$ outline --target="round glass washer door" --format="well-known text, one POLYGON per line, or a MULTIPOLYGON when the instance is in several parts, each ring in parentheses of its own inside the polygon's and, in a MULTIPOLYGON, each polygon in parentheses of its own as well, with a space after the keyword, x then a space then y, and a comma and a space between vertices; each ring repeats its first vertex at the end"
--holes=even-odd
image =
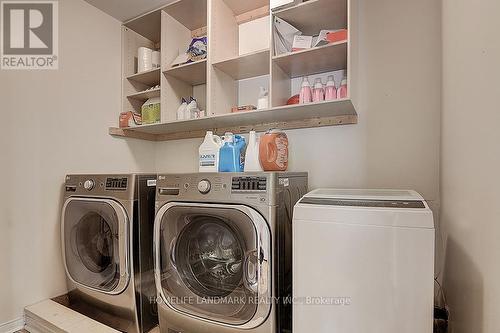
POLYGON ((258 326, 266 319, 270 311, 271 305, 268 298, 271 294, 270 239, 270 233, 268 225, 259 213, 247 206, 206 204, 168 203, 159 210, 155 221, 156 263, 156 284, 163 301, 174 310, 212 322, 245 329, 258 326))
POLYGON ((127 248, 128 240, 128 219, 123 207, 115 201, 104 199, 89 199, 71 198, 66 201, 63 210, 63 217, 62 226, 64 262, 69 278, 77 284, 102 292, 115 294, 123 291, 128 282, 129 273, 127 248))

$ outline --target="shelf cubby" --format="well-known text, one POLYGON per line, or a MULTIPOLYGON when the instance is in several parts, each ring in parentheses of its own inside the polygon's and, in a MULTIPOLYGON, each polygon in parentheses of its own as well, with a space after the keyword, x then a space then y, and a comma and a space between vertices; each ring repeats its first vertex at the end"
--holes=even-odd
POLYGON ((128 95, 127 98, 145 102, 147 100, 154 97, 160 97, 160 88, 154 88, 156 89, 151 89, 128 95))
MULTIPOLYGON (((147 47, 155 50, 159 45, 159 39, 148 39, 147 37, 153 38, 159 36, 159 30, 157 35, 146 33, 145 29, 138 29, 141 33, 131 30, 128 26, 136 26, 135 19, 124 25, 122 29, 122 70, 123 74, 122 83, 122 110, 127 112, 132 111, 140 114, 142 103, 148 98, 144 98, 146 91, 150 88, 160 84, 160 68, 138 73, 137 62, 137 52, 139 47, 147 47)), ((150 17, 148 14, 136 19, 139 22, 144 22, 144 19, 150 17)), ((160 95, 160 88, 154 94, 160 95)), ((150 95, 151 91, 146 93, 150 95)), ((154 24, 149 27, 152 28, 154 24)))
POLYGON ((217 115, 229 113, 233 107, 245 105, 257 105, 259 86, 269 89, 270 59, 270 37, 264 35, 259 38, 248 38, 249 31, 256 27, 269 35, 269 1, 260 1, 212 0, 209 4, 209 66, 208 71, 210 86, 207 98, 210 109, 217 115), (241 94, 242 85, 246 87, 246 97, 241 94), (252 44, 250 39, 258 41, 252 44))
POLYGON ((127 78, 128 80, 133 82, 137 82, 144 85, 153 87, 160 84, 160 68, 155 68, 155 69, 130 75, 127 78))
POLYGON ((232 58, 214 63, 213 66, 227 74, 236 80, 246 79, 269 74, 270 58, 269 48, 265 50, 258 51, 246 54, 240 56, 236 56, 232 58))
POLYGON ((317 35, 320 30, 328 30, 345 29, 348 25, 348 0, 310 0, 294 6, 273 12, 273 14, 291 24, 299 30, 305 35, 317 35))
POLYGON ((286 53, 273 57, 273 62, 280 67, 286 74, 292 78, 320 73, 345 69, 347 68, 347 41, 337 43, 333 43, 322 46, 295 52, 286 53))
POLYGON ((197 85, 206 84, 207 76, 206 74, 207 70, 207 59, 202 60, 198 61, 181 65, 167 69, 164 74, 172 76, 193 86, 197 85))
POLYGON ((197 99, 199 106, 202 110, 206 110, 207 59, 173 66, 172 64, 179 54, 186 52, 193 37, 200 37, 206 33, 207 21, 207 0, 180 0, 164 7, 162 11, 162 69, 163 75, 161 75, 162 85, 161 105, 162 113, 162 121, 176 121, 176 112, 181 103, 182 98, 188 98, 192 96, 197 99))

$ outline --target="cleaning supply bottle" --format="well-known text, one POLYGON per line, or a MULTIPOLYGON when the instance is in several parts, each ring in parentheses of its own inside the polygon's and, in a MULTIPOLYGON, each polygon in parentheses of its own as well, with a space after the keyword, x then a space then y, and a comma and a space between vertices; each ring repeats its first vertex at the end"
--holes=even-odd
POLYGON ((224 145, 220 148, 219 161, 219 172, 242 172, 244 168, 244 149, 246 145, 244 138, 238 135, 234 135, 231 133, 226 133, 224 137, 224 145))
POLYGON ((200 111, 198 107, 196 99, 195 100, 192 96, 190 99, 190 103, 187 106, 185 112, 185 119, 194 119, 199 118, 199 113, 200 111))
POLYGON ((341 82, 341 84, 338 90, 337 91, 338 99, 340 99, 347 98, 348 94, 347 77, 344 77, 341 82))
POLYGON ((313 102, 319 102, 324 101, 325 97, 325 93, 324 91, 323 84, 320 78, 317 78, 315 82, 314 88, 313 91, 313 102))
POLYGON ((260 91, 259 96, 257 103, 257 109, 265 109, 269 107, 269 95, 268 90, 263 87, 260 87, 260 91))
POLYGON ((185 111, 187 107, 187 102, 183 97, 181 103, 181 104, 177 110, 177 120, 184 120, 185 118, 185 111))
POLYGON ((329 76, 328 79, 326 86, 325 93, 325 100, 328 101, 336 100, 337 98, 337 91, 334 79, 334 76, 329 76))
POLYGON ((308 103, 312 102, 312 93, 311 86, 309 82, 308 78, 307 76, 303 78, 303 80, 299 96, 299 103, 301 104, 308 103))
POLYGON ((234 135, 228 131, 223 137, 223 144, 219 152, 219 157, 218 172, 233 172, 236 168, 234 161, 234 135))
POLYGON ((259 153, 260 161, 264 171, 286 171, 288 167, 289 143, 286 133, 278 129, 274 129, 267 132, 261 137, 259 147, 259 153))
POLYGON ((249 132, 249 138, 246 150, 245 157, 244 172, 259 172, 264 171, 260 163, 259 154, 259 138, 254 130, 249 132))
POLYGON ((238 165, 236 172, 242 172, 244 171, 246 152, 246 142, 245 138, 239 135, 235 135, 235 154, 236 154, 235 158, 238 165))
POLYGON ((203 142, 199 148, 199 172, 218 172, 219 158, 219 152, 222 145, 222 141, 220 137, 216 135, 214 135, 212 131, 207 131, 205 138, 203 142))

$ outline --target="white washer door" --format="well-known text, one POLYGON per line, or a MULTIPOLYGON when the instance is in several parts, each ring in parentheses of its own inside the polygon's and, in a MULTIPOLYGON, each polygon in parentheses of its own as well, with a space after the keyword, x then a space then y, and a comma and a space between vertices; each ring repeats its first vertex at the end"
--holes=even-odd
POLYGON ((76 284, 96 291, 113 294, 119 294, 125 289, 129 281, 128 246, 129 242, 128 217, 123 207, 115 201, 107 199, 69 198, 64 205, 62 215, 62 235, 64 263, 68 277, 76 284))
POLYGON ((155 222, 155 262, 156 284, 163 302, 172 309, 194 318, 222 325, 244 329, 257 327, 267 319, 271 308, 271 247, 270 230, 265 220, 257 211, 242 205, 195 204, 185 203, 168 203, 159 210, 155 222))

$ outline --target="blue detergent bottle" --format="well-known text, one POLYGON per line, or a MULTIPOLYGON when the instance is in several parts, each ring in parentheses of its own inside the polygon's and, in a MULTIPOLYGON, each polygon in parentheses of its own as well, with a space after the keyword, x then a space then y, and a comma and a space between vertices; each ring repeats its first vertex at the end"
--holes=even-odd
POLYGON ((224 137, 224 143, 220 150, 219 157, 219 172, 243 172, 244 166, 244 151, 246 144, 244 138, 238 135, 234 135, 231 133, 226 133, 224 137))

